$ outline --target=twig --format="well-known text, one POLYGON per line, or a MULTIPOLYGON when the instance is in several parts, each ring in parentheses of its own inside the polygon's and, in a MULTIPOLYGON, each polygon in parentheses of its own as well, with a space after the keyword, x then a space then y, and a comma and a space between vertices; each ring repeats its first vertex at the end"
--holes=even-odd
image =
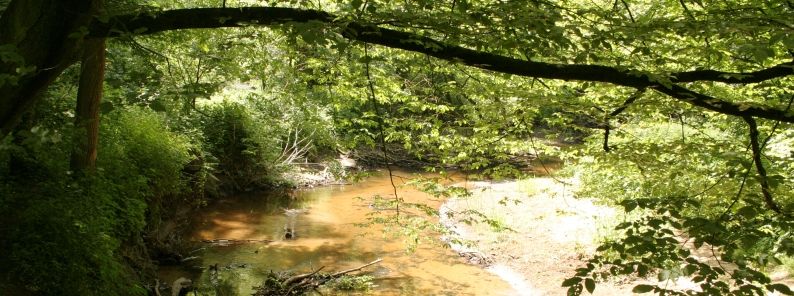
POLYGON ((630 19, 633 22, 631 23, 636 23, 636 21, 630 8, 628 4, 625 0, 621 0, 621 1, 623 5, 627 11, 629 15, 630 19))
POLYGON ((331 275, 331 277, 336 277, 352 272, 360 270, 367 267, 378 263, 382 261, 382 259, 378 259, 364 265, 360 266, 356 268, 349 269, 337 272, 331 275))
POLYGON ((155 279, 155 281, 154 292, 156 296, 161 296, 161 295, 160 291, 159 293, 160 285, 159 279, 155 279))
POLYGON ((206 243, 216 245, 231 245, 235 244, 254 243, 270 243, 273 241, 263 239, 259 240, 255 239, 243 239, 239 240, 233 239, 214 239, 210 240, 201 240, 202 243, 206 243))
POLYGON ((310 273, 302 274, 291 277, 286 280, 281 284, 284 286, 286 286, 312 276, 316 274, 324 268, 326 266, 323 266, 310 273))
POLYGON ((762 153, 759 141, 759 133, 757 123, 753 117, 749 116, 742 117, 748 125, 749 129, 749 135, 751 144, 751 148, 753 156, 753 161, 755 164, 756 170, 759 176, 759 182, 764 200, 768 208, 778 214, 783 214, 783 212, 779 206, 774 200, 767 176, 766 170, 762 162, 762 153))
POLYGON ((400 225, 399 215, 400 217, 400 203, 401 201, 398 195, 397 188, 394 182, 392 169, 388 160, 388 154, 385 141, 384 128, 385 124, 381 112, 375 93, 374 85, 370 71, 370 66, 371 60, 368 49, 370 44, 366 43, 364 45, 364 50, 366 59, 365 68, 365 73, 367 77, 369 93, 369 96, 375 110, 377 118, 380 142, 382 150, 384 163, 388 171, 390 183, 393 189, 394 197, 396 204, 396 214, 395 218, 398 225, 400 225))
POLYGON ((638 89, 638 90, 628 98, 624 102, 621 106, 611 112, 606 116, 604 128, 604 135, 603 148, 605 152, 609 152, 611 150, 609 146, 609 138, 611 127, 609 121, 611 118, 620 114, 624 111, 645 93, 645 88, 638 89))

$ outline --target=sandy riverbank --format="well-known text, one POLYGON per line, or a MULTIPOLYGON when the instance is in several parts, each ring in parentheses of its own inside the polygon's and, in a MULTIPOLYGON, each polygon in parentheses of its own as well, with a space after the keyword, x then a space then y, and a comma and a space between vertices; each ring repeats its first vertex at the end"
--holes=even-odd
MULTIPOLYGON (((558 182, 551 178, 534 178, 526 180, 503 182, 471 182, 461 185, 470 189, 474 195, 468 198, 448 200, 441 208, 443 218, 448 212, 458 213, 470 210, 476 210, 488 216, 499 224, 509 227, 514 231, 495 231, 490 225, 455 223, 455 219, 443 219, 443 223, 466 240, 473 242, 471 246, 453 245, 458 252, 477 254, 477 261, 489 270, 511 284, 522 295, 565 295, 567 289, 561 286, 563 280, 575 274, 575 269, 583 266, 585 261, 593 255, 599 244, 599 240, 614 234, 612 229, 624 219, 621 210, 596 204, 591 200, 574 198, 571 186, 558 182)), ((593 295, 636 295, 630 291, 636 284, 660 284, 654 277, 650 279, 632 278, 620 278, 598 284, 593 295)), ((685 277, 661 284, 678 289, 697 289, 697 285, 685 277)), ((786 272, 772 272, 773 281, 781 281, 792 288, 794 281, 786 272)), ((692 250, 694 254, 703 253, 702 260, 708 262, 711 254, 705 255, 704 247, 692 250)))
MULTIPOLYGON (((550 178, 536 178, 528 180, 498 183, 484 182, 469 182, 466 186, 472 189, 473 196, 465 199, 452 199, 445 204, 441 211, 461 212, 467 210, 477 210, 515 231, 494 232, 489 225, 467 225, 460 223, 447 223, 464 238, 475 243, 475 247, 455 246, 459 251, 480 253, 492 261, 488 269, 506 280, 523 295, 564 295, 567 289, 560 286, 563 280, 573 275, 575 269, 582 266, 583 262, 596 251, 598 237, 613 227, 619 213, 614 209, 604 206, 595 205, 592 201, 573 198, 570 187, 557 182, 550 178)), ((634 284, 616 281, 599 283, 594 295, 630 295, 634 284)))

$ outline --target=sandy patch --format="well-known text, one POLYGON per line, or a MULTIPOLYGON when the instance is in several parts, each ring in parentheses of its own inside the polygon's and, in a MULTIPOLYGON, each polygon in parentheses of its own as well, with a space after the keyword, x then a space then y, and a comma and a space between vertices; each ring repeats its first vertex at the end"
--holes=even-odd
MULTIPOLYGON (((471 182, 458 185, 468 187, 474 193, 470 198, 450 200, 441 207, 442 218, 449 212, 458 213, 468 210, 476 210, 514 231, 496 231, 487 224, 468 225, 454 222, 459 216, 441 221, 461 237, 474 243, 468 246, 453 245, 454 249, 476 264, 487 265, 489 271, 501 277, 522 295, 565 295, 567 288, 561 287, 561 282, 575 274, 575 269, 586 265, 585 261, 594 255, 600 239, 614 234, 614 226, 623 221, 622 211, 610 207, 594 204, 592 200, 574 198, 570 185, 566 185, 549 178, 534 178, 526 180, 497 183, 483 182, 471 182)), ((593 295, 636 295, 630 291, 638 284, 660 285, 677 290, 699 290, 699 285, 684 276, 660 283, 653 275, 650 279, 630 278, 618 278, 597 284, 593 295)), ((696 250, 690 243, 690 249, 698 260, 716 266, 716 257, 706 245, 696 250)), ((773 280, 792 286, 793 281, 787 273, 772 273, 773 280)))
MULTIPOLYGON (((616 211, 612 208, 596 205, 592 201, 573 198, 569 188, 548 178, 535 179, 515 182, 493 183, 480 182, 465 184, 473 190, 474 196, 466 199, 454 199, 446 203, 444 211, 460 212, 469 209, 477 210, 515 231, 494 232, 490 226, 457 224, 453 229, 463 237, 476 243, 475 249, 494 261, 488 269, 506 280, 522 295, 564 295, 567 289, 560 286, 563 280, 573 275, 575 269, 582 266, 584 261, 595 252, 597 236, 613 227, 616 211)), ((630 295, 634 284, 614 282, 604 282, 597 285, 594 295, 630 295)), ((458 251, 476 251, 458 245, 458 251)))

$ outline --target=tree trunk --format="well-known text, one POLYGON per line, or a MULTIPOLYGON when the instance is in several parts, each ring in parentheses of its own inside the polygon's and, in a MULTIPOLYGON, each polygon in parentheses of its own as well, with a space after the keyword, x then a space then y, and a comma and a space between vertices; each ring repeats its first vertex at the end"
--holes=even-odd
POLYGON ((77 140, 71 159, 71 168, 75 171, 91 171, 95 169, 97 153, 99 121, 99 107, 103 92, 103 86, 105 71, 105 39, 87 39, 83 46, 84 50, 81 63, 81 70, 75 116, 75 125, 79 130, 80 135, 77 140))
MULTIPOLYGON (((87 38, 82 43, 81 69, 77 97, 75 116, 75 125, 78 130, 78 136, 71 157, 71 169, 76 172, 93 172, 96 166, 99 124, 99 109, 102 97, 105 73, 105 60, 106 40, 102 38, 87 38)), ((91 15, 99 15, 104 8, 104 0, 93 0, 90 9, 91 15)))
POLYGON ((80 27, 87 26, 91 20, 91 1, 79 0, 12 0, 0 18, 0 44, 3 50, 19 56, 18 60, 0 60, 0 118, 0 138, 10 133, 23 114, 31 108, 42 93, 68 66, 76 62, 76 50, 80 40, 79 36, 70 36, 71 32, 76 32, 80 27))

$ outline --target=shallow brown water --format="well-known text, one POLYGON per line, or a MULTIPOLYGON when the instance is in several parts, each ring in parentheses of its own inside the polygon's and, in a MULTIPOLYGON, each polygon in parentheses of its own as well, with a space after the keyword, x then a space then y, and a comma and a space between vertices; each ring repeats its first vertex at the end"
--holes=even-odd
MULTIPOLYGON (((242 268, 234 268, 237 290, 240 295, 251 295, 253 286, 258 285, 268 270, 306 272, 325 266, 323 271, 330 272, 359 266, 380 258, 382 262, 365 270, 375 277, 376 287, 366 295, 514 295, 515 293, 506 282, 477 266, 468 264, 453 251, 443 247, 438 238, 430 237, 433 242, 421 244, 414 252, 407 252, 407 245, 399 238, 385 233, 382 225, 359 227, 354 224, 364 223, 373 211, 370 205, 373 196, 393 197, 393 189, 385 171, 353 185, 326 187, 298 191, 279 205, 265 202, 278 197, 256 196, 244 196, 233 198, 209 207, 200 213, 190 238, 197 241, 218 239, 241 240, 273 240, 272 244, 250 243, 225 246, 209 246, 199 253, 200 259, 193 263, 205 271, 209 265, 230 266, 246 266, 242 268), (297 239, 289 240, 283 239, 285 226, 293 223, 297 239), (306 210, 292 218, 284 213, 283 208, 296 208, 306 210)), ((398 194, 408 202, 424 201, 437 208, 439 202, 430 200, 428 195, 404 186, 405 179, 394 178, 399 188, 398 194)), ((181 268, 164 268, 160 275, 167 282, 185 274, 181 268)), ((411 177, 407 172, 396 172, 398 176, 411 177)))

